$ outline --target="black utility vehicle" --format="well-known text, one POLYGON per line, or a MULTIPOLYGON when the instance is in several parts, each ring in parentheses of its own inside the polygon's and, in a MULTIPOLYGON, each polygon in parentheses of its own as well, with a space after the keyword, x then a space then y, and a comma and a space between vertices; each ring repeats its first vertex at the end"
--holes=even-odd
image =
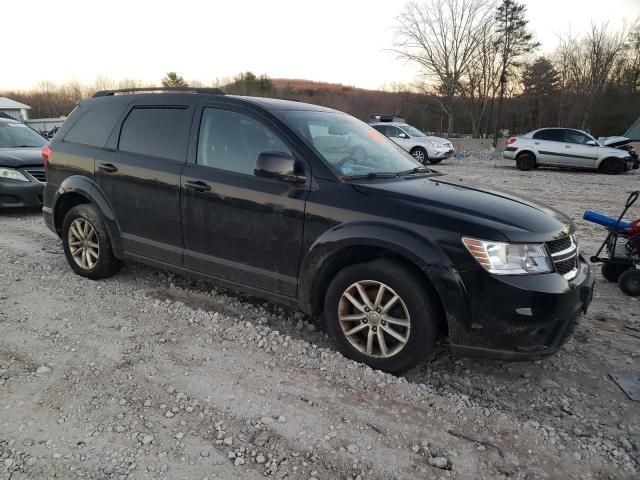
POLYGON ((323 313, 330 331, 345 355, 381 369, 398 373, 416 364, 432 352, 438 338, 447 337, 453 352, 482 354, 504 358, 532 358, 557 351, 591 300, 594 281, 587 264, 579 254, 572 221, 563 214, 538 203, 497 190, 468 185, 424 167, 393 142, 363 122, 335 110, 291 101, 230 96, 212 89, 166 91, 154 92, 104 91, 79 104, 43 152, 48 174, 43 208, 45 221, 62 239, 67 260, 76 273, 96 280, 114 274, 125 258, 205 279, 261 297, 295 306, 314 316, 323 313), (361 145, 366 154, 357 159, 336 146, 348 143, 361 145))

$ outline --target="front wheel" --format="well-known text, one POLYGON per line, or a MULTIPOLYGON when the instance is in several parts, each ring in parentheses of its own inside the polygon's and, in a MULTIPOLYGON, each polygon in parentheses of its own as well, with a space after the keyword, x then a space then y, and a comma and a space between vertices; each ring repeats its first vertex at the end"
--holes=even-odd
POLYGON ((629 296, 636 297, 640 296, 640 270, 634 268, 626 271, 620 275, 619 282, 619 287, 625 294, 629 296))
POLYGON ((74 207, 67 213, 64 219, 62 229, 62 238, 64 251, 68 262, 74 272, 79 275, 92 279, 100 279, 112 276, 119 270, 121 263, 114 255, 104 222, 99 212, 93 204, 82 204, 74 207))
POLYGON ((600 170, 602 173, 616 175, 614 174, 619 174, 625 171, 625 164, 624 160, 617 158, 611 158, 604 160, 600 166, 600 170))
POLYGON ((439 316, 435 294, 425 287, 425 281, 402 264, 388 260, 380 259, 347 267, 340 271, 330 283, 325 299, 324 310, 328 329, 345 356, 367 364, 374 368, 392 373, 400 373, 425 360, 435 347, 439 316))
POLYGON ((422 164, 426 164, 428 160, 428 156, 427 152, 424 148, 420 147, 416 147, 412 150, 411 151, 411 155, 418 161, 422 164))

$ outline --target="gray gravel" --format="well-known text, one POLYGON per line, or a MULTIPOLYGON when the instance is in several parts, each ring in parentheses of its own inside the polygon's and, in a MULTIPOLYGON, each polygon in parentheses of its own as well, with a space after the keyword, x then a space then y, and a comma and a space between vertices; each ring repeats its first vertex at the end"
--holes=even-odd
MULTIPOLYGON (((130 265, 112 279, 94 283, 71 274, 63 256, 60 243, 44 226, 38 213, 0 213, 0 479, 33 478, 151 479, 168 478, 414 479, 419 478, 573 478, 577 479, 638 478, 640 467, 640 405, 628 399, 608 377, 609 371, 638 371, 640 359, 640 304, 600 278, 592 307, 565 348, 557 355, 531 364, 452 358, 443 345, 432 359, 401 378, 379 372, 340 356, 321 328, 301 313, 138 265, 130 265)), ((610 177, 587 173, 547 171, 520 172, 491 152, 477 152, 439 164, 438 169, 451 175, 510 189, 560 208, 576 220, 585 253, 594 252, 603 231, 580 220, 583 210, 590 207, 615 215, 631 188, 638 188, 639 173, 610 177)))

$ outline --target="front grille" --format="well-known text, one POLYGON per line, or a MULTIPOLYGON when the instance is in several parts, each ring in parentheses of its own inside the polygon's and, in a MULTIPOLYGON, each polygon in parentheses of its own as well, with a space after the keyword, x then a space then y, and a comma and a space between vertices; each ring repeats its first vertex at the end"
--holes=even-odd
POLYGON ((562 275, 569 280, 574 278, 577 274, 578 268, 578 248, 572 236, 568 236, 560 239, 554 240, 546 243, 547 248, 551 256, 557 273, 562 275))
POLYGON ((25 171, 32 177, 38 181, 42 183, 46 183, 46 176, 44 168, 34 168, 32 169, 26 169, 25 171))

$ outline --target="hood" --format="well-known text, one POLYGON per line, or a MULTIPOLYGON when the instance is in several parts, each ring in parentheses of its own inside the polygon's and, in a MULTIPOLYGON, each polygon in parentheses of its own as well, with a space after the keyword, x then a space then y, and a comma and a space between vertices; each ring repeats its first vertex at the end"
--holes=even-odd
POLYGON ((43 166, 43 161, 41 155, 41 147, 30 147, 28 148, 0 148, 0 166, 11 167, 36 166, 43 166))
POLYGON ((608 147, 617 147, 625 145, 632 142, 629 138, 620 136, 614 136, 610 137, 602 137, 598 139, 599 142, 608 147))
POLYGON ((439 137, 431 136, 426 136, 424 137, 413 137, 413 139, 417 141, 419 143, 432 142, 438 145, 441 145, 448 146, 452 144, 447 139, 439 137))
POLYGON ((443 228, 459 229, 461 235, 478 235, 474 232, 484 232, 485 238, 491 240, 505 240, 517 242, 544 242, 574 233, 575 228, 570 218, 562 213, 536 201, 515 195, 495 188, 470 184, 442 176, 421 178, 407 177, 395 180, 354 184, 355 188, 363 193, 380 196, 395 201, 420 208, 435 215, 428 222, 443 223, 443 228), (489 230, 493 230, 492 238, 486 237, 489 230))

